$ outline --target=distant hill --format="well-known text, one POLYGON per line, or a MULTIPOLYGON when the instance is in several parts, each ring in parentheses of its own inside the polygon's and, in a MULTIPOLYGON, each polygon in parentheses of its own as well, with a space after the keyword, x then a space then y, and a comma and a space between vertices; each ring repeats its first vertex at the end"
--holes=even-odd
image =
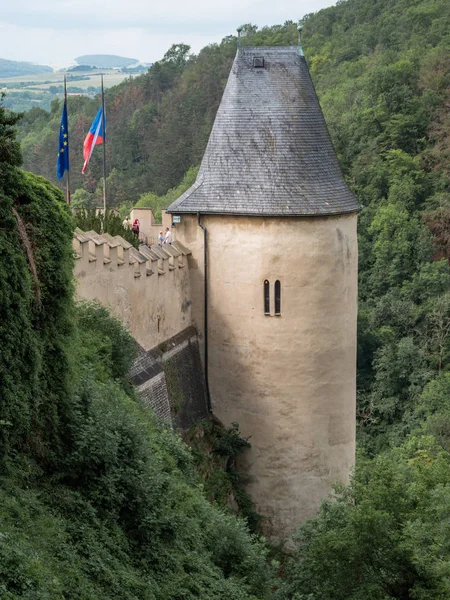
POLYGON ((96 66, 92 65, 81 64, 76 66, 70 67, 66 70, 69 72, 81 72, 90 71, 97 67, 96 66))
POLYGON ((21 62, 8 60, 0 58, 0 78, 13 77, 27 75, 34 75, 49 72, 53 72, 53 70, 50 66, 38 65, 27 62, 21 62))
POLYGON ((75 61, 80 65, 86 65, 95 66, 99 68, 107 68, 124 67, 128 67, 135 64, 139 62, 138 59, 122 57, 114 55, 108 55, 96 54, 94 55, 85 55, 75 58, 75 61))

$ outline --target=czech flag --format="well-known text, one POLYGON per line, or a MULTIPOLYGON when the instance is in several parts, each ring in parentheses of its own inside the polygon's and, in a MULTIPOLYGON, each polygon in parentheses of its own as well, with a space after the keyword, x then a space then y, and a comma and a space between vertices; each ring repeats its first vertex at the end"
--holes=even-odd
MULTIPOLYGON (((102 116, 103 110, 101 106, 95 118, 85 139, 83 149, 84 164, 82 170, 83 175, 87 167, 93 151, 95 145, 98 145, 104 143, 104 139, 105 137, 103 129, 103 120, 102 116)), ((106 128, 106 115, 105 117, 105 130, 106 128)))

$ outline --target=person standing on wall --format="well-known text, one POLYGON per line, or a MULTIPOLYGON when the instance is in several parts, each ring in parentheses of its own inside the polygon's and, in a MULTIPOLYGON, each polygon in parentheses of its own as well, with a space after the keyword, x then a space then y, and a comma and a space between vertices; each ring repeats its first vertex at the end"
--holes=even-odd
POLYGON ((165 243, 165 237, 162 230, 161 232, 160 230, 158 238, 158 245, 161 246, 165 243))
POLYGON ((170 230, 169 227, 166 227, 166 231, 164 241, 165 244, 171 244, 172 242, 172 235, 170 230))
POLYGON ((123 222, 123 227, 128 230, 129 230, 131 226, 131 222, 129 217, 127 215, 125 219, 123 222))
POLYGON ((139 236, 140 224, 139 220, 136 218, 133 223, 132 228, 133 233, 137 236, 139 236))

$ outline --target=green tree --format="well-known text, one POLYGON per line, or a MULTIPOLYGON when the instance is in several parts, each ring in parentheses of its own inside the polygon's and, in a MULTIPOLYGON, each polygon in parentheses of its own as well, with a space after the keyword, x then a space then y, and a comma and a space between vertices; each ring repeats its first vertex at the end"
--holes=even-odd
POLYGON ((419 264, 430 256, 431 251, 430 241, 416 216, 411 217, 400 203, 380 206, 376 213, 368 230, 372 238, 373 254, 370 278, 370 285, 374 294, 381 294, 393 286, 398 286, 415 272, 419 264))
POLYGON ((179 68, 183 68, 186 63, 191 47, 188 45, 181 43, 177 44, 173 44, 169 50, 164 54, 163 62, 167 62, 172 63, 179 68))
POLYGON ((76 209, 81 208, 92 208, 95 203, 94 195, 79 187, 71 196, 71 207, 76 209))
POLYGON ((412 438, 404 447, 370 461, 359 457, 358 467, 349 487, 337 489, 333 498, 323 502, 316 518, 303 524, 295 538, 297 549, 295 555, 286 565, 286 579, 275 597, 280 600, 362 600, 366 598, 373 600, 400 600, 427 599, 444 600, 450 593, 448 574, 450 563, 449 529, 446 514, 446 507, 450 499, 450 455, 439 447, 431 437, 412 438))

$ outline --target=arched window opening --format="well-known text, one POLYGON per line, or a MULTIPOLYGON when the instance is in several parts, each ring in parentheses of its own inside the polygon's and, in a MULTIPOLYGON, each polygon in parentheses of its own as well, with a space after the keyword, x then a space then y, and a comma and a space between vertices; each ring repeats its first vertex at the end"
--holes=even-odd
POLYGON ((281 284, 279 280, 275 280, 275 315, 280 315, 281 313, 281 284))
POLYGON ((268 280, 266 279, 264 282, 264 311, 265 315, 270 315, 270 285, 268 280))

